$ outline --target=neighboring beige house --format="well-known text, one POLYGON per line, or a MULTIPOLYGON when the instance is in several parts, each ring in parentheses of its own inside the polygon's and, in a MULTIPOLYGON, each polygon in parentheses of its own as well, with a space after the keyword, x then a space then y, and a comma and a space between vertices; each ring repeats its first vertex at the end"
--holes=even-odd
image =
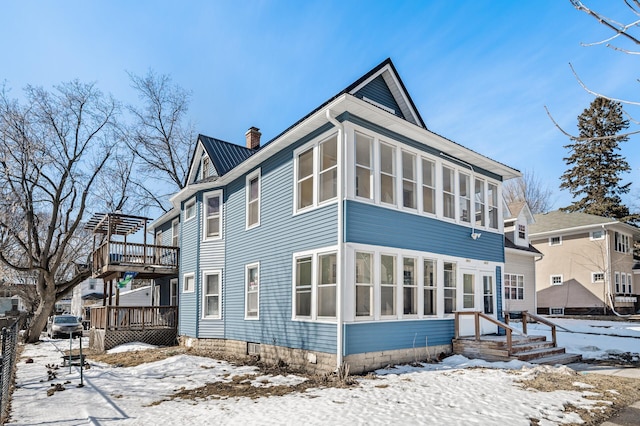
POLYGON ((560 211, 555 211, 534 216, 535 223, 530 226, 529 235, 532 245, 544 255, 536 264, 537 311, 542 314, 602 314, 613 310, 618 313, 635 313, 639 308, 637 297, 640 283, 634 284, 634 268, 633 249, 634 241, 640 240, 640 229, 613 219, 582 213, 567 213, 560 211))
POLYGON ((526 311, 536 313, 536 277, 535 262, 542 257, 541 253, 529 243, 529 228, 534 222, 534 218, 528 206, 525 202, 506 204, 504 209, 505 257, 505 262, 503 278, 503 311, 512 313, 526 311))

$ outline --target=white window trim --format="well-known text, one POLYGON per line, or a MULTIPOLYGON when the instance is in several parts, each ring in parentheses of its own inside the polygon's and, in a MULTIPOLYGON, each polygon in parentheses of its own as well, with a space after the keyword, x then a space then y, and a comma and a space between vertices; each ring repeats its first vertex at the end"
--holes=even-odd
MULTIPOLYGON (((353 249, 352 255, 354 260, 352 273, 354 281, 353 309, 354 321, 370 321, 374 319, 376 310, 376 273, 377 275, 376 266, 376 252, 368 250, 353 249), (358 316, 356 307, 357 299, 357 286, 355 264, 356 254, 358 253, 369 254, 371 261, 371 266, 370 275, 371 283, 367 285, 371 288, 371 292, 370 309, 371 315, 363 316, 358 316)), ((366 282, 361 284, 366 285, 366 282)))
POLYGON ((593 283, 597 283, 604 282, 604 278, 605 274, 604 272, 591 272, 591 282, 593 283), (602 275, 602 279, 600 279, 596 280, 596 275, 602 275))
POLYGON ((550 275, 550 284, 551 286, 562 285, 564 282, 563 275, 561 274, 553 274, 555 275, 550 275), (560 283, 554 283, 554 279, 555 277, 559 277, 560 279, 560 283))
POLYGON ((247 175, 245 183, 246 192, 245 207, 245 215, 246 217, 245 226, 247 230, 255 228, 260 226, 261 222, 262 192, 261 194, 262 186, 261 168, 258 168, 253 172, 247 175), (258 215, 257 222, 253 224, 249 224, 249 213, 250 191, 250 182, 257 177, 258 181, 258 196, 257 200, 258 208, 258 215))
POLYGON ((375 155, 374 151, 375 147, 375 141, 374 137, 358 131, 354 131, 353 152, 353 162, 354 166, 353 171, 353 193, 354 199, 367 202, 374 202, 376 194, 375 193, 375 172, 376 168, 374 163, 375 159, 375 155), (368 139, 369 145, 369 167, 357 163, 357 147, 356 140, 358 134, 363 138, 368 139), (357 168, 360 167, 369 171, 369 197, 364 197, 357 194, 357 187, 356 183, 357 177, 357 168))
POLYGON ((193 219, 197 216, 196 201, 195 197, 194 197, 189 200, 186 201, 184 205, 184 220, 185 222, 189 221, 193 219), (190 216, 187 215, 188 211, 191 206, 193 206, 193 214, 190 216))
POLYGON ((338 167, 337 180, 337 185, 343 185, 340 181, 341 173, 339 169, 342 152, 342 144, 338 134, 333 131, 331 133, 325 134, 318 137, 312 141, 300 147, 293 152, 293 212, 294 216, 308 212, 330 204, 339 202, 337 196, 319 203, 319 193, 320 171, 319 163, 320 159, 319 146, 322 143, 327 141, 333 137, 337 137, 337 151, 338 159, 336 167, 338 167), (298 209, 298 171, 299 155, 309 150, 313 150, 312 156, 313 158, 313 191, 312 204, 302 208, 298 209))
POLYGON ((213 319, 217 320, 222 319, 222 270, 207 270, 202 272, 202 312, 201 319, 205 320, 209 320, 213 319), (206 290, 207 277, 211 275, 218 275, 218 310, 219 314, 216 316, 208 316, 205 314, 206 310, 206 299, 207 295, 206 290))
POLYGON ((557 236, 553 237, 549 237, 548 242, 549 246, 559 246, 563 244, 563 240, 562 236, 557 236), (553 242, 554 237, 559 239, 559 242, 555 244, 553 242))
MULTIPOLYGON (((399 288, 399 293, 401 290, 402 294, 403 303, 399 312, 397 313, 404 318, 417 318, 420 311, 420 306, 418 303, 420 299, 419 295, 419 291, 420 286, 419 282, 421 277, 417 275, 420 268, 418 262, 419 264, 420 259, 416 257, 412 256, 408 256, 404 255, 406 256, 401 256, 402 266, 401 275, 401 280, 398 284, 399 288), (415 288, 415 293, 416 314, 404 314, 404 288, 415 288), (404 280, 404 263, 405 259, 409 259, 413 260, 414 265, 414 285, 405 285, 404 280)), ((422 309, 425 307, 423 305, 422 309)))
POLYGON ((195 281, 195 273, 191 272, 193 273, 187 273, 183 274, 182 287, 182 292, 185 293, 194 293, 196 284, 195 281), (185 285, 187 280, 187 278, 192 278, 193 282, 193 288, 189 289, 186 289, 185 285))
POLYGON ((178 247, 179 245, 180 240, 179 242, 180 225, 179 220, 180 219, 176 218, 172 221, 171 226, 172 236, 171 243, 173 247, 178 247), (176 229, 177 227, 177 233, 176 231, 175 233, 176 229))
POLYGON ((221 240, 223 237, 223 233, 224 227, 223 223, 224 213, 224 205, 223 190, 215 190, 203 194, 202 205, 202 241, 210 241, 221 240), (208 217, 207 212, 207 199, 216 196, 220 198, 219 221, 219 227, 217 236, 207 236, 207 221, 208 217))
MULTIPOLYGON (((318 249, 293 253, 292 260, 292 306, 291 317, 292 321, 304 322, 327 323, 336 323, 336 317, 329 317, 319 316, 317 312, 318 283, 319 263, 319 257, 323 255, 337 254, 338 246, 331 246, 318 249), (296 316, 296 263, 299 258, 311 257, 311 307, 310 316, 296 316)), ((340 277, 336 276, 336 295, 340 287, 339 283, 340 277)), ((336 256, 336 263, 341 260, 336 256)), ((338 308, 336 299, 336 315, 338 308)))
POLYGON ((597 230, 599 231, 590 231, 590 239, 591 241, 604 240, 605 238, 605 231, 601 230, 597 230), (595 232, 600 232, 603 234, 599 237, 595 237, 593 236, 595 232))
POLYGON ((502 284, 503 290, 504 295, 505 293, 504 299, 506 300, 525 301, 526 297, 525 290, 526 286, 524 274, 510 273, 504 272, 504 279, 502 284), (507 287, 511 289, 512 288, 516 288, 516 295, 517 297, 518 281, 518 277, 522 277, 523 286, 522 287, 523 291, 523 295, 522 299, 516 298, 506 297, 507 292, 506 291, 507 287), (516 277, 516 286, 512 285, 506 286, 507 278, 506 280, 507 275, 511 277, 516 277))
POLYGON ((244 284, 244 319, 249 321, 260 320, 260 293, 262 285, 262 279, 260 271, 260 262, 245 265, 244 284), (249 283, 249 269, 257 268, 258 279, 257 300, 257 314, 254 318, 247 315, 248 311, 248 299, 249 291, 248 287, 249 283))
POLYGON ((208 170, 210 166, 211 162, 210 158, 206 155, 202 157, 201 162, 200 169, 201 167, 200 179, 202 180, 208 177, 209 177, 208 170), (207 166, 206 171, 205 168, 205 163, 207 166))

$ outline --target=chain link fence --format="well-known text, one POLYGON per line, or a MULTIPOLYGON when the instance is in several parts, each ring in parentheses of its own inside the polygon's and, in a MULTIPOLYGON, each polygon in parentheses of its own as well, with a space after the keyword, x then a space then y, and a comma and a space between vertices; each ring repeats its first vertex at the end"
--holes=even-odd
POLYGON ((7 420, 9 412, 9 406, 11 394, 10 391, 14 376, 18 345, 18 335, 25 320, 25 316, 20 316, 11 326, 3 328, 1 334, 2 341, 1 346, 2 351, 1 355, 2 359, 0 365, 0 424, 4 424, 7 420))

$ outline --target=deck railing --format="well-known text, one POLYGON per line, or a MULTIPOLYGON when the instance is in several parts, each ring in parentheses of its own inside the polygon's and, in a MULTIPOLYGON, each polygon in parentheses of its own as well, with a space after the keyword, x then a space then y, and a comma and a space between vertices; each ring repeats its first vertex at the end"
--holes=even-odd
POLYGON ((138 243, 110 242, 104 242, 93 254, 93 265, 96 270, 101 270, 104 266, 124 264, 126 265, 149 266, 164 267, 174 269, 178 269, 178 248, 171 246, 147 245, 138 243))
POLYGON ((512 348, 513 342, 512 337, 512 333, 521 334, 526 334, 514 328, 509 325, 487 315, 479 311, 454 311, 455 337, 457 340, 460 336, 460 316, 474 315, 475 340, 480 341, 481 331, 480 327, 481 321, 479 320, 483 319, 506 330, 507 348, 508 352, 512 354, 512 348))
MULTIPOLYGON (((553 347, 557 347, 556 329, 560 326, 545 318, 529 312, 525 310, 526 311, 522 311, 522 331, 526 336, 527 332, 527 324, 531 319, 531 322, 538 322, 545 325, 549 326, 551 328, 551 332, 553 347)), ((509 325, 510 316, 508 312, 505 315, 505 322, 509 325)))
POLYGON ((121 331, 154 329, 163 328, 177 328, 177 317, 178 311, 177 306, 101 306, 101 307, 91 307, 90 323, 92 328, 108 330, 117 330, 121 331))

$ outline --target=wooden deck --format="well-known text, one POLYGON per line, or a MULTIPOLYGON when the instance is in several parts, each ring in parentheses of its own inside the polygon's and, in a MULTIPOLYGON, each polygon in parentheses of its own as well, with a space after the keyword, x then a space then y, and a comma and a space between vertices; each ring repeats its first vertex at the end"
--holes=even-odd
POLYGON ((155 278, 165 275, 178 275, 178 248, 176 247, 112 241, 104 243, 93 252, 93 277, 102 278, 131 271, 137 272, 139 278, 155 278))

